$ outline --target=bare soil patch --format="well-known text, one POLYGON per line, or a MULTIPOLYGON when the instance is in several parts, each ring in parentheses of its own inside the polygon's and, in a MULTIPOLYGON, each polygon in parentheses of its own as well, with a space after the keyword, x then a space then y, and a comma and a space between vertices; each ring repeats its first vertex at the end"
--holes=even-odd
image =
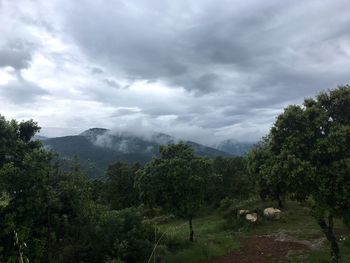
POLYGON ((293 241, 284 241, 276 240, 276 237, 270 236, 254 236, 256 237, 245 238, 240 240, 240 250, 236 252, 233 252, 223 257, 211 259, 205 263, 227 263, 231 262, 244 263, 267 263, 272 262, 276 260, 285 258, 290 252, 303 251, 311 249, 308 245, 293 241))

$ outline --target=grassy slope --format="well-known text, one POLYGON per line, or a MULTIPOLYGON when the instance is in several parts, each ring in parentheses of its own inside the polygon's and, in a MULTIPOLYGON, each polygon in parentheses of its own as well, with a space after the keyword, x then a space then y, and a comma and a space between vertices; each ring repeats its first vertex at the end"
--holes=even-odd
POLYGON ((193 222, 195 234, 195 242, 193 243, 187 241, 189 232, 187 222, 180 220, 173 221, 159 226, 161 231, 166 233, 165 237, 162 243, 165 243, 172 248, 170 252, 165 255, 165 262, 173 263, 184 262, 201 262, 215 256, 225 255, 231 251, 239 249, 238 243, 235 238, 234 232, 224 228, 224 221, 219 215, 208 215, 195 219, 193 222))
MULTIPOLYGON (((227 254, 231 251, 239 249, 239 244, 238 240, 240 237, 260 235, 269 235, 275 233, 283 232, 290 236, 303 240, 312 240, 324 237, 315 221, 309 214, 309 210, 293 202, 288 202, 286 210, 283 215, 283 219, 279 221, 268 221, 256 226, 247 226, 235 231, 225 228, 225 223, 218 211, 214 214, 201 217, 194 220, 195 237, 196 241, 192 244, 187 241, 188 233, 188 226, 187 222, 179 220, 174 220, 159 226, 162 232, 166 232, 165 237, 162 243, 170 244, 174 249, 165 255, 165 262, 202 262, 209 258, 227 254)), ((301 255, 294 255, 283 262, 308 262, 313 263, 326 262, 329 258, 329 250, 327 241, 321 251, 306 252, 301 255)), ((267 207, 273 205, 272 202, 253 201, 242 203, 240 207, 250 209, 267 207)), ((342 262, 350 262, 350 238, 346 241, 341 241, 342 262)), ((341 222, 337 220, 336 225, 336 231, 339 233, 346 233, 349 237, 349 230, 345 228, 341 222)))

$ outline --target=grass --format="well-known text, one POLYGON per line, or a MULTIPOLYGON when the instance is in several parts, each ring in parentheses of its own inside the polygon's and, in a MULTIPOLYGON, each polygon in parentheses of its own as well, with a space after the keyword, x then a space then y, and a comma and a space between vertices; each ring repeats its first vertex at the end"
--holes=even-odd
POLYGON ((306 207, 301 207, 298 203, 294 202, 288 202, 285 209, 283 209, 283 214, 281 220, 270 222, 272 221, 267 221, 263 222, 255 228, 250 228, 246 234, 251 235, 264 235, 276 233, 283 231, 288 234, 296 238, 301 239, 313 239, 323 237, 323 234, 316 222, 310 215, 310 210, 306 207))
MULTIPOLYGON (((166 223, 158 224, 161 233, 165 233, 163 238, 160 244, 168 248, 165 252, 157 251, 158 255, 162 254, 160 262, 174 263, 177 262, 202 262, 211 258, 225 255, 233 251, 239 250, 239 238, 260 235, 269 235, 281 232, 298 239, 303 240, 312 240, 324 237, 319 227, 310 215, 310 211, 307 207, 303 207, 295 202, 288 202, 286 208, 283 213, 282 219, 278 221, 264 221, 257 225, 246 225, 239 229, 227 228, 222 215, 219 211, 214 211, 210 214, 194 219, 193 223, 195 234, 195 242, 192 243, 188 241, 189 227, 186 221, 177 219, 173 219, 166 223)), ((301 254, 295 254, 283 261, 277 261, 280 263, 317 263, 328 262, 330 257, 329 246, 326 241, 324 247, 318 251, 308 251, 301 254)), ((238 207, 252 210, 258 208, 272 207, 274 203, 261 201, 253 199, 238 204, 238 207)), ((342 257, 342 262, 350 262, 350 236, 344 241, 340 242, 340 249, 342 257)), ((335 223, 335 228, 338 233, 345 233, 349 234, 349 231, 338 219, 335 223)))
MULTIPOLYGON (((259 225, 248 228, 241 234, 245 236, 264 235, 270 235, 274 233, 278 233, 282 231, 287 234, 300 240, 311 240, 325 237, 315 220, 310 214, 310 209, 307 207, 302 207, 298 202, 288 202, 285 207, 281 221, 267 221, 263 222, 259 225)), ((292 255, 287 260, 277 261, 280 263, 329 263, 330 253, 329 243, 326 241, 321 250, 315 251, 308 251, 301 254, 292 255)), ((337 233, 347 233, 347 240, 339 242, 341 257, 341 262, 347 263, 350 262, 350 231, 341 221, 336 219, 334 227, 337 233)), ((257 207, 264 207, 273 206, 273 203, 269 202, 263 202, 256 200, 254 200, 245 204, 248 209, 253 209, 257 207)))
POLYGON ((234 250, 239 248, 238 242, 235 240, 235 236, 233 231, 224 228, 224 220, 218 215, 209 215, 192 220, 195 233, 195 242, 188 242, 189 228, 187 221, 177 220, 164 224, 159 225, 161 232, 166 232, 163 243, 170 247, 170 251, 165 256, 164 262, 170 263, 187 262, 201 262, 210 258, 225 255, 234 250))
MULTIPOLYGON (((287 259, 282 261, 278 261, 278 263, 328 263, 330 258, 330 252, 328 244, 326 243, 324 247, 321 250, 317 251, 311 251, 305 252, 301 254, 298 254, 291 256, 287 259)), ((346 243, 346 241, 342 241, 339 243, 341 255, 341 260, 340 262, 346 263, 350 262, 350 237, 349 235, 346 243)))

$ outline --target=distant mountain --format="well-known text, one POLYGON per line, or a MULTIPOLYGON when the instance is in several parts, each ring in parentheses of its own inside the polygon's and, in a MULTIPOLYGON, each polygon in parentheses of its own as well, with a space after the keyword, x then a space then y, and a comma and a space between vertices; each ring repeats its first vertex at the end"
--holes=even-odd
POLYGON ((239 156, 243 155, 257 143, 247 142, 240 142, 236 140, 232 139, 228 140, 225 140, 219 143, 214 146, 213 147, 217 149, 228 153, 235 156, 239 156))
POLYGON ((152 157, 154 155, 158 154, 158 146, 160 145, 174 143, 175 139, 168 135, 160 133, 155 133, 150 136, 145 137, 137 136, 129 132, 111 132, 110 130, 99 128, 92 128, 81 133, 80 136, 83 136, 95 146, 111 150, 117 152, 121 154, 139 154, 148 156, 152 157))
POLYGON ((34 140, 38 140, 43 141, 49 138, 44 136, 38 135, 34 135, 34 140))
MULTIPOLYGON (((117 161, 125 161, 129 163, 137 162, 144 163, 148 162, 154 156, 158 155, 158 149, 159 145, 169 144, 176 142, 175 138, 162 133, 155 133, 149 136, 142 137, 126 132, 122 132, 116 133, 106 129, 98 128, 93 128, 82 132, 80 135, 51 138, 47 138, 41 141, 45 148, 52 150, 60 154, 60 158, 71 160, 76 156, 81 164, 85 166, 89 165, 93 167, 89 174, 94 177, 99 177, 103 176, 105 170, 110 163, 117 161)), ((231 154, 187 140, 186 143, 190 144, 198 155, 211 157, 222 156, 231 156, 231 154)))

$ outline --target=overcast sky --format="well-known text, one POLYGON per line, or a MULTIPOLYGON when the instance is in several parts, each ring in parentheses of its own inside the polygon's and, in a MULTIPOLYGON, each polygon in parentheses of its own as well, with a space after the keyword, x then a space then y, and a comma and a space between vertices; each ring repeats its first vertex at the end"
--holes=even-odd
POLYGON ((276 116, 289 104, 301 103, 305 97, 313 96, 323 90, 350 82, 350 4, 348 0, 297 1, 249 0, 232 1, 216 0, 60 0, 0 0, 0 113, 6 117, 20 120, 34 118, 43 128, 42 134, 51 136, 77 133, 91 127, 101 127, 142 132, 160 131, 175 136, 207 144, 211 144, 223 139, 233 138, 243 141, 257 140, 268 131, 276 116))

